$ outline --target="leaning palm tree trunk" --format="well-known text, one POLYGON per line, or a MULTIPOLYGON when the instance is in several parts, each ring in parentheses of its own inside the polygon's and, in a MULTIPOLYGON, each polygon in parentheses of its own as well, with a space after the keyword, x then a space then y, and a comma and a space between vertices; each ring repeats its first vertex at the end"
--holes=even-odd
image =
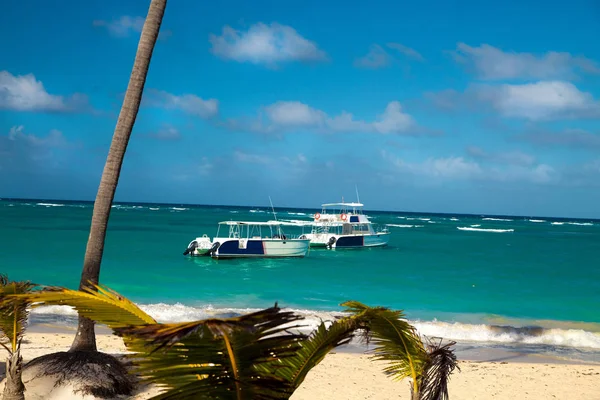
MULTIPOLYGON (((92 283, 98 283, 108 221, 126 150, 139 108, 152 54, 159 32, 167 0, 152 0, 150 5, 148 14, 143 27, 133 68, 123 104, 120 112, 94 205, 90 233, 87 244, 80 284, 80 290, 92 283)), ((93 321, 80 316, 77 334, 70 351, 97 351, 93 321)))

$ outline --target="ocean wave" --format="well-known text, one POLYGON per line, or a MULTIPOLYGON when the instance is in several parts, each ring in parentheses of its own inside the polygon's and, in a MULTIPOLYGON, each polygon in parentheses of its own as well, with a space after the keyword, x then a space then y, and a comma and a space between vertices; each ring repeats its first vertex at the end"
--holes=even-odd
POLYGON ((188 208, 176 207, 171 207, 170 209, 174 211, 184 211, 189 210, 188 208))
POLYGON ((566 223, 562 222, 552 222, 551 225, 563 225, 566 223))
POLYGON ((507 222, 514 221, 511 219, 495 218, 482 218, 482 220, 493 221, 503 221, 507 222))
MULTIPOLYGON (((460 342, 544 345, 578 348, 600 349, 600 333, 592 332, 580 329, 545 328, 536 326, 526 326, 522 327, 505 325, 473 324, 454 322, 410 320, 411 324, 415 326, 419 334, 431 337, 439 337, 460 342)), ((233 317, 257 311, 257 308, 216 308, 210 305, 203 307, 194 307, 178 303, 173 304, 158 303, 154 304, 140 304, 139 307, 161 323, 186 322, 210 318, 224 318, 233 317)), ((31 314, 33 322, 40 321, 51 323, 61 322, 71 324, 77 324, 77 312, 69 306, 46 306, 33 309, 31 314)), ((299 321, 303 331, 309 332, 314 329, 323 321, 332 321, 345 314, 338 311, 319 311, 300 309, 286 308, 285 311, 292 311, 304 317, 304 321, 299 321)))
POLYGON ((467 231, 488 232, 503 233, 510 232, 514 232, 514 229, 491 229, 487 228, 467 227, 457 227, 458 230, 467 231))
POLYGON ((531 222, 536 223, 542 223, 546 222, 545 220, 530 219, 527 221, 531 222))
POLYGON ((482 225, 480 224, 474 224, 469 226, 473 227, 479 227, 482 225))
POLYGON ((438 222, 427 220, 427 222, 432 224, 436 224, 438 222))
POLYGON ((592 226, 595 224, 591 223, 587 223, 589 222, 584 223, 574 222, 568 222, 566 223, 570 225, 585 226, 592 226))
POLYGON ((149 210, 156 211, 156 210, 160 210, 160 208, 150 207, 149 206, 149 210))
POLYGON ((39 206, 52 207, 61 207, 65 206, 64 204, 54 203, 37 203, 35 204, 39 206))
POLYGON ((494 343, 506 343, 547 345, 582 348, 600 349, 600 334, 579 329, 559 329, 555 328, 549 329, 534 326, 530 327, 520 327, 493 325, 454 323, 436 321, 418 322, 413 322, 413 324, 421 334, 432 337, 432 336, 459 341, 464 341, 494 343))
POLYGON ((417 225, 399 224, 384 224, 389 227, 406 228, 416 228, 423 227, 423 225, 417 225))
POLYGON ((296 215, 301 216, 305 216, 308 214, 301 212, 288 212, 289 215, 296 215))
POLYGON ((452 221, 459 221, 459 219, 457 218, 453 218, 455 217, 449 219, 452 221))
POLYGON ((263 212, 265 211, 252 209, 248 211, 251 213, 265 213, 263 212))

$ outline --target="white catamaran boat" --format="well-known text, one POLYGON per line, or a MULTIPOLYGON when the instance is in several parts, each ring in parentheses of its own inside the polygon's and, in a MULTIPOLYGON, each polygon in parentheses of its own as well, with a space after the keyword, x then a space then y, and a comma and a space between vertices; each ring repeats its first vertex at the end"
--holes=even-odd
POLYGON ((269 257, 303 257, 308 253, 310 239, 306 238, 292 238, 285 235, 282 229, 283 223, 278 221, 260 222, 227 221, 219 223, 217 234, 212 240, 206 235, 197 238, 191 242, 183 254, 195 256, 210 256, 214 258, 246 258, 269 257), (221 226, 228 230, 227 236, 220 236, 221 226))
POLYGON ((363 204, 359 203, 333 203, 323 204, 321 213, 314 213, 311 234, 302 235, 310 240, 310 247, 325 247, 331 249, 371 247, 384 246, 389 242, 390 234, 386 229, 376 230, 367 216, 362 213, 363 204))

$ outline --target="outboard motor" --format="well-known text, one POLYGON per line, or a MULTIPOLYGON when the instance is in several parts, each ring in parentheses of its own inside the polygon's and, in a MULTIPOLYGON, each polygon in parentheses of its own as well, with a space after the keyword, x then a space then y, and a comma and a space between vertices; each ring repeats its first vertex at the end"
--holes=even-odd
POLYGON ((197 247, 198 245, 197 241, 195 240, 191 242, 190 243, 187 248, 183 253, 184 256, 190 254, 190 252, 193 256, 193 253, 197 247))
POLYGON ((220 246, 220 244, 219 242, 215 242, 211 247, 208 253, 207 253, 208 255, 213 256, 216 252, 220 246))
POLYGON ((332 236, 329 240, 327 244, 327 245, 329 249, 332 249, 333 244, 337 243, 336 242, 336 238, 332 236))

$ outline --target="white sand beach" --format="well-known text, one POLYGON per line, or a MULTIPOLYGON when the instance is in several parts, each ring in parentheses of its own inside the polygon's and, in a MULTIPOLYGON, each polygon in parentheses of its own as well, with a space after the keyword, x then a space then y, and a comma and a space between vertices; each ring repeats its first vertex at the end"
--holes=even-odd
MULTIPOLYGON (((483 399, 506 400, 539 400, 543 399, 580 400, 600 400, 600 365, 584 364, 571 364, 552 362, 478 361, 460 361, 461 370, 453 373, 449 386, 451 400, 472 400, 483 399)), ((322 363, 312 370, 303 384, 292 397, 293 400, 331 399, 336 400, 370 399, 375 400, 400 399, 410 399, 408 381, 394 382, 381 372, 381 365, 370 361, 368 355, 338 352, 328 355, 322 363)), ((68 350, 74 335, 69 331, 62 333, 47 333, 33 332, 26 335, 22 353, 25 361, 47 353, 68 350)), ((91 400, 92 398, 73 395, 68 388, 54 389, 49 382, 42 382, 43 387, 35 387, 27 386, 26 399, 64 400, 69 399, 91 400)), ((98 334, 98 346, 101 351, 113 354, 123 353, 125 349, 120 338, 112 335, 98 334)), ((158 391, 151 388, 136 393, 131 399, 141 400, 149 398, 158 391)), ((4 364, 0 373, 4 373, 4 364)))

